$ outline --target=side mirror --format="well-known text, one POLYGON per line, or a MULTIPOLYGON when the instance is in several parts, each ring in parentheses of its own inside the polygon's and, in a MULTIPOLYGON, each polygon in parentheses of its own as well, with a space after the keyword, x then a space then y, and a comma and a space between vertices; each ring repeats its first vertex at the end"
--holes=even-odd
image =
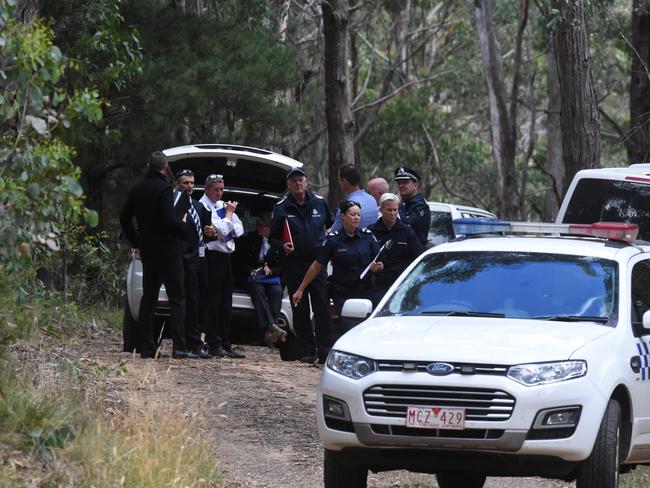
POLYGON ((650 309, 643 314, 642 321, 642 327, 644 330, 645 334, 649 334, 650 332, 650 309))
POLYGON ((342 307, 341 316, 342 318, 360 321, 365 320, 372 312, 373 307, 371 301, 366 299, 347 299, 342 307))

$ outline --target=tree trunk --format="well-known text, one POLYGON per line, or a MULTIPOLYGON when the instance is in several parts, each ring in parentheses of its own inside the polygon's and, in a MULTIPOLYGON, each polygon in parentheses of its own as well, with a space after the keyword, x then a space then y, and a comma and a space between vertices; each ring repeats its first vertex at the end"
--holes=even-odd
POLYGON ((560 115, 561 106, 560 101, 560 90, 555 56, 552 48, 547 56, 548 70, 547 80, 548 90, 548 112, 546 121, 548 144, 548 176, 550 184, 545 196, 545 205, 543 219, 549 221, 554 219, 559 209, 563 197, 564 181, 564 172, 565 172, 562 149, 562 135, 560 115))
POLYGON ((323 14, 325 89, 326 115, 329 140, 329 202, 331 206, 338 204, 341 195, 339 186, 338 173, 340 167, 346 164, 355 164, 354 149, 354 137, 356 130, 356 124, 350 106, 350 94, 348 74, 348 57, 347 52, 348 32, 348 0, 324 0, 321 4, 323 14))
POLYGON ((559 18, 553 40, 559 80, 561 107, 561 122, 565 168, 564 193, 576 172, 581 169, 598 167, 600 162, 600 119, 592 75, 586 18, 582 0, 553 0, 554 6, 557 10, 559 18))
POLYGON ((632 55, 631 78, 629 97, 630 115, 630 133, 626 141, 629 163, 650 163, 650 16, 650 0, 634 0, 632 16, 632 55))
POLYGON ((18 0, 16 3, 16 16, 19 21, 24 24, 29 24, 37 16, 40 9, 41 0, 18 0))
MULTIPOLYGON (((503 79, 500 48, 494 32, 492 13, 492 0, 475 0, 475 16, 481 54, 488 91, 492 145, 492 152, 497 174, 496 185, 499 217, 506 219, 515 218, 517 214, 516 201, 516 183, 514 162, 515 158, 517 137, 515 123, 509 115, 505 83, 503 79)), ((512 93, 516 93, 515 86, 512 93)))

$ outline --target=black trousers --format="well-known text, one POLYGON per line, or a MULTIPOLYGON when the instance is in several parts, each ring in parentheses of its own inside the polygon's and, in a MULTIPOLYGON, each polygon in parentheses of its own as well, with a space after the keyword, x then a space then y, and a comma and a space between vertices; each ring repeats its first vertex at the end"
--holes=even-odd
POLYGON ((232 308, 233 278, 230 254, 223 253, 218 251, 207 251, 206 255, 208 263, 208 292, 206 296, 208 302, 205 321, 207 327, 206 338, 209 347, 214 348, 219 345, 230 346, 230 339, 232 308))
POLYGON ((205 295, 208 290, 208 274, 207 261, 205 257, 201 258, 197 254, 192 256, 184 256, 183 263, 185 278, 186 311, 185 314, 185 336, 187 347, 192 350, 202 346, 201 336, 203 317, 205 313, 205 305, 206 299, 205 295))
POLYGON ((163 259, 146 258, 142 260, 143 270, 143 294, 140 305, 139 314, 139 340, 141 352, 154 352, 156 343, 153 336, 153 325, 155 309, 161 284, 165 285, 170 307, 170 316, 168 324, 171 334, 174 350, 186 350, 184 325, 185 317, 184 271, 181 259, 171 261, 163 259))
MULTIPOLYGON (((329 310, 329 301, 326 289, 326 274, 324 269, 310 284, 306 289, 298 306, 294 305, 292 300, 293 323, 296 334, 297 344, 297 358, 317 355, 320 360, 325 360, 332 345, 332 325, 329 310), (310 301, 314 319, 313 326, 310 317, 310 301)), ((288 261, 284 271, 284 276, 290 297, 297 290, 305 274, 311 263, 304 263, 288 261)))
POLYGON ((248 283, 247 287, 255 308, 258 324, 258 328, 263 330, 273 323, 277 324, 280 314, 283 292, 282 285, 278 284, 248 283))

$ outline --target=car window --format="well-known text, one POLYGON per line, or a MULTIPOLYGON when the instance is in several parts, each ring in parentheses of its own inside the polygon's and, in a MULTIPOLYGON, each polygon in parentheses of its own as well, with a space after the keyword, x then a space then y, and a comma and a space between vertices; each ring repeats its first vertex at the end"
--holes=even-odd
POLYGON ((583 178, 578 182, 569 202, 563 221, 565 223, 589 224, 601 221, 608 221, 632 223, 639 224, 639 240, 650 240, 650 185, 646 185, 627 181, 583 178))
POLYGON ((455 235, 452 224, 451 212, 441 211, 431 211, 431 220, 428 238, 429 244, 434 245, 438 245, 447 242, 455 237, 455 235))
POLYGON ((641 322, 643 315, 650 307, 650 260, 646 260, 635 263, 632 273, 632 294, 631 298, 632 302, 632 320, 635 322, 641 322))
POLYGON ((600 323, 614 322, 613 318, 617 315, 618 266, 614 261, 598 258, 554 254, 499 252, 461 252, 455 253, 438 253, 427 256, 415 267, 378 313, 378 315, 407 315, 469 313, 498 314, 507 318, 572 319, 579 317, 597 318, 600 323))

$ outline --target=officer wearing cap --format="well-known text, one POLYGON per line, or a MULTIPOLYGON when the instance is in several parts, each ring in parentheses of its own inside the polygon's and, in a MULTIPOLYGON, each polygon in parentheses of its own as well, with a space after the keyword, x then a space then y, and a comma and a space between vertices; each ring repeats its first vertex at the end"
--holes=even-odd
POLYGON ((401 166, 395 170, 395 180, 398 186, 398 191, 402 200, 399 209, 399 215, 403 222, 407 223, 413 229, 422 245, 426 245, 427 241, 431 218, 430 210, 428 204, 422 195, 418 191, 418 185, 420 178, 416 171, 411 168, 405 166, 401 166))
MULTIPOLYGON (((308 191, 305 171, 297 166, 287 171, 287 181, 288 195, 274 206, 270 237, 283 240, 283 248, 286 255, 286 260, 283 272, 283 280, 287 285, 289 296, 293 295, 298 288, 307 270, 315 259, 325 238, 325 230, 333 225, 328 205, 323 198, 308 191)), ((310 297, 297 303, 292 302, 293 319, 297 342, 298 358, 303 362, 313 362, 317 359, 324 363, 331 346, 331 321, 329 313, 329 304, 325 288, 326 280, 325 270, 321 270, 305 290, 310 297), (313 328, 310 315, 310 301, 314 318, 313 328)))

